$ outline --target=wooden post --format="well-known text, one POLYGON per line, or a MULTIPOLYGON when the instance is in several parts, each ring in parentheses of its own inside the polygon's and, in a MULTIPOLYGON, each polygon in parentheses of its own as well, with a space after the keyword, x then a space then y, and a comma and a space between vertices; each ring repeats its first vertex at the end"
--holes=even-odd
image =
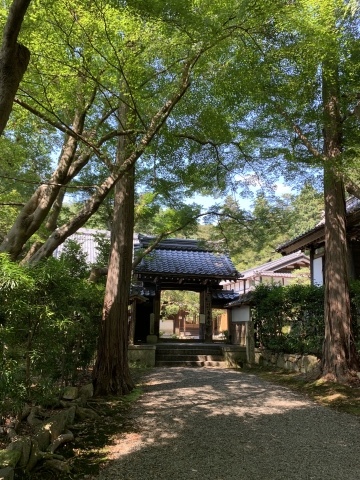
POLYGON ((155 296, 153 305, 154 319, 154 330, 153 334, 159 336, 160 326, 160 311, 161 307, 160 303, 161 303, 160 299, 161 295, 161 291, 157 289, 155 296))
POLYGON ((134 345, 135 337, 135 332, 136 312, 136 300, 132 300, 134 301, 131 304, 131 313, 129 325, 128 341, 130 345, 134 345))
POLYGON ((207 290, 204 295, 205 305, 204 314, 205 312, 205 342, 207 343, 211 343, 212 341, 213 328, 212 315, 212 298, 211 291, 207 290))
POLYGON ((199 320, 199 339, 204 340, 205 338, 205 317, 206 319, 205 312, 205 291, 201 291, 200 294, 200 306, 199 313, 200 311, 199 320))
POLYGON ((246 353, 247 361, 250 365, 255 363, 255 347, 254 330, 254 326, 250 313, 250 318, 248 322, 246 322, 246 353))

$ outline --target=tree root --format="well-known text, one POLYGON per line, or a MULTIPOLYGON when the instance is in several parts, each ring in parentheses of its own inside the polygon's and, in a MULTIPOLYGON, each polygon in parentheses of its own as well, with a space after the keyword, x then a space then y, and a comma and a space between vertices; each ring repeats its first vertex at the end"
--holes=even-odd
POLYGON ((66 431, 66 432, 58 436, 49 446, 47 450, 49 452, 54 455, 55 450, 61 445, 67 442, 69 442, 74 441, 74 437, 73 433, 69 430, 66 431))

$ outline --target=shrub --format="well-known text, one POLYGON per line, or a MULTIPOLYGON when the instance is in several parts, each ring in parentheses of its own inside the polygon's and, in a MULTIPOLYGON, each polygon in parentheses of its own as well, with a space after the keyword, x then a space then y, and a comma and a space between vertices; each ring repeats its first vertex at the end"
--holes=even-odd
POLYGON ((306 353, 320 356, 321 352, 324 332, 323 303, 323 288, 305 285, 293 285, 286 287, 274 285, 259 285, 254 292, 254 301, 255 305, 253 315, 257 337, 257 343, 273 351, 288 353, 306 353))
MULTIPOLYGON (((261 284, 254 290, 254 301, 253 316, 256 335, 256 343, 275 352, 308 354, 312 354, 321 357, 325 326, 324 325, 324 288, 310 285, 293 285, 285 287, 261 284)), ((360 313, 360 281, 351 282, 350 290, 353 326, 355 338, 358 338, 360 313)))
POLYGON ((78 274, 74 275, 73 263, 65 256, 58 260, 52 258, 34 267, 20 266, 10 261, 6 255, 0 255, 0 368, 2 373, 0 383, 0 413, 8 408, 11 403, 16 410, 26 401, 48 401, 62 385, 74 381, 81 368, 87 368, 92 361, 95 351, 104 293, 103 286, 88 282, 79 272, 86 272, 78 264, 78 274))

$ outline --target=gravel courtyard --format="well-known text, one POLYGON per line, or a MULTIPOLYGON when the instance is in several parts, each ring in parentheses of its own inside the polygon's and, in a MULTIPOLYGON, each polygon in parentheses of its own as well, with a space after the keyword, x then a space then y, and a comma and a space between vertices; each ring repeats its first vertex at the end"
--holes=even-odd
POLYGON ((111 461, 96 479, 101 480, 263 480, 360 480, 360 422, 357 418, 322 407, 287 389, 264 381, 251 374, 233 370, 202 368, 158 368, 150 371, 145 378, 144 394, 136 404, 133 413, 137 432, 120 435, 111 448, 111 461))

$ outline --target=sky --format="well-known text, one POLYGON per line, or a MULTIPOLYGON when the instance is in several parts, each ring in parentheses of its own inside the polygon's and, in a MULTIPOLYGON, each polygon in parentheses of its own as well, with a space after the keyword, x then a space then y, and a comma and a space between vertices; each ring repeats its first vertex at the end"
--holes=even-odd
MULTIPOLYGON (((210 207, 215 204, 221 204, 226 198, 215 198, 211 196, 196 195, 188 200, 188 204, 194 202, 203 206, 204 209, 208 209, 210 207)), ((293 188, 287 185, 280 180, 275 183, 276 191, 276 196, 281 196, 285 194, 293 194, 295 193, 293 188)), ((242 208, 246 210, 251 210, 252 206, 253 199, 249 198, 250 199, 243 198, 237 199, 241 205, 242 208)), ((255 195, 258 189, 257 187, 250 187, 255 195)))

